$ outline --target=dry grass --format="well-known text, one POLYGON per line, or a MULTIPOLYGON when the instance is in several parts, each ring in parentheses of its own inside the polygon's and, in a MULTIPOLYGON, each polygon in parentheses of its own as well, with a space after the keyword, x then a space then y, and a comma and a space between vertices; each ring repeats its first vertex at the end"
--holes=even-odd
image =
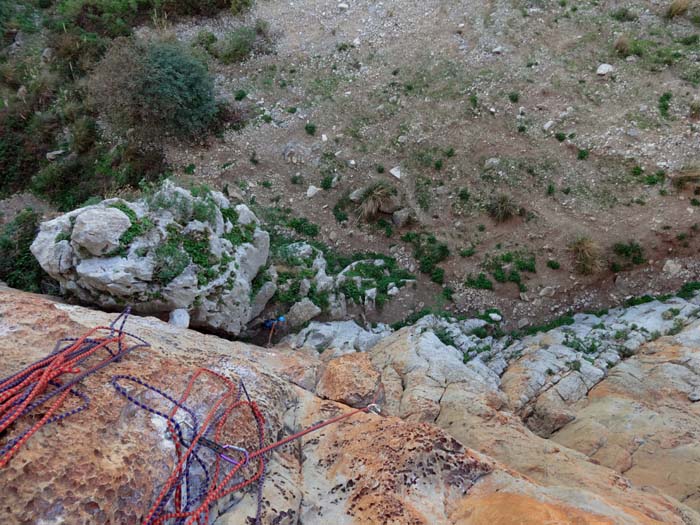
POLYGON ((684 188, 688 183, 693 182, 695 183, 700 182, 700 165, 691 165, 683 168, 676 173, 671 176, 674 186, 680 189, 684 188))
POLYGON ((385 203, 390 199, 395 192, 394 188, 386 182, 382 181, 378 181, 367 187, 364 191, 358 209, 360 218, 366 221, 370 220, 376 217, 385 203))
POLYGON ((693 100, 689 105, 689 114, 690 118, 695 119, 700 119, 700 100, 693 100))
POLYGON ((685 14, 688 10, 690 4, 690 0, 674 0, 669 6, 666 15, 669 19, 673 18, 677 16, 681 16, 685 14))
POLYGON ((490 216, 497 222, 505 222, 514 216, 517 211, 517 206, 511 197, 505 194, 498 194, 491 199, 487 206, 487 210, 490 216))
POLYGON ((624 57, 630 56, 631 52, 631 43, 629 39, 626 35, 620 35, 616 40, 614 44, 614 48, 617 53, 624 57))
POLYGON ((570 244, 569 248, 572 253, 574 261, 574 267, 577 272, 583 275, 590 275, 595 273, 602 268, 601 250, 598 244, 593 240, 588 237, 583 236, 578 238, 570 244))

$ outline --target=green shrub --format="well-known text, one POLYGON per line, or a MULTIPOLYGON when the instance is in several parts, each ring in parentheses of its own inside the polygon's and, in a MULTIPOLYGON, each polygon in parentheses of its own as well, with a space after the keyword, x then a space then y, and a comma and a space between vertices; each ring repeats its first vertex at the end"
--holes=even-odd
POLYGON ((132 128, 150 142, 154 135, 169 133, 181 136, 193 136, 204 131, 213 123, 218 111, 214 96, 213 83, 205 65, 191 54, 189 50, 177 44, 160 42, 148 43, 137 43, 124 39, 117 39, 96 69, 89 81, 89 91, 97 109, 114 127, 123 132, 132 128))
POLYGON ((637 265, 645 263, 644 250, 640 244, 634 241, 631 241, 627 243, 617 243, 613 246, 613 250, 616 255, 629 259, 632 263, 637 265))
POLYGON ((5 225, 0 232, 0 280, 4 281, 11 287, 34 293, 46 291, 46 285, 52 282, 41 268, 29 248, 36 235, 40 218, 38 214, 28 207, 21 212, 10 222, 5 225))
POLYGON ((315 135, 317 128, 315 124, 311 123, 307 123, 305 126, 305 130, 307 134, 312 136, 315 135))
POLYGON ((315 237, 319 234, 320 230, 319 226, 310 222, 305 218, 292 218, 287 224, 287 226, 293 229, 298 233, 310 237, 315 237))
POLYGON ((236 15, 240 14, 250 9, 253 5, 254 1, 252 0, 231 0, 230 8, 232 13, 236 15))
POLYGON ((478 289, 493 290, 493 284, 483 272, 474 277, 474 276, 470 274, 467 279, 465 284, 469 287, 478 289))
POLYGON ((77 153, 83 154, 90 150, 95 144, 99 137, 97 125, 94 119, 86 116, 76 121, 72 128, 73 148, 77 153))
POLYGON ((421 271, 431 275, 431 277, 440 279, 441 274, 444 278, 444 273, 436 272, 436 265, 445 260, 449 255, 449 249, 447 245, 437 241, 434 235, 429 235, 422 233, 409 232, 400 239, 413 245, 414 251, 414 256, 418 262, 421 271))
POLYGON ((199 46, 210 52, 212 51, 214 45, 218 39, 215 34, 210 31, 202 30, 195 37, 192 42, 193 45, 199 46))
POLYGON ((556 270, 560 269, 560 264, 558 261, 550 259, 550 260, 547 261, 547 266, 551 269, 556 270))
POLYGON ((636 14, 632 12, 626 7, 622 7, 611 12, 610 16, 614 19, 621 22, 627 22, 634 21, 638 18, 636 14))
POLYGON ((578 160, 584 160, 588 159, 589 155, 589 151, 586 149, 578 149, 577 156, 578 160))
POLYGON ((214 48, 217 58, 226 65, 245 60, 252 51, 256 38, 256 32, 254 28, 248 27, 241 27, 234 30, 224 39, 219 41, 214 48))
POLYGON ((660 96, 658 104, 659 111, 662 117, 667 118, 669 117, 670 103, 673 94, 669 92, 665 92, 660 96))

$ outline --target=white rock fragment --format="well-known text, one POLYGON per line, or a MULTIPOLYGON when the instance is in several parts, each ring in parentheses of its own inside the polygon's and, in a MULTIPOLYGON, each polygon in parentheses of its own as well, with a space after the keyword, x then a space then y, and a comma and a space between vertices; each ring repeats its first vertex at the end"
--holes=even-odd
POLYGON ((610 74, 614 71, 614 67, 609 64, 605 63, 598 66, 596 73, 599 76, 605 76, 610 74))

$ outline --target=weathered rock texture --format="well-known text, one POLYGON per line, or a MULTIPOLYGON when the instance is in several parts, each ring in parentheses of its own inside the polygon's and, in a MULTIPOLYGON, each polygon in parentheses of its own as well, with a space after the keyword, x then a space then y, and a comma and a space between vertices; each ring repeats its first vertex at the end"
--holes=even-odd
MULTIPOLYGON (((378 394, 383 415, 364 414, 307 436, 271 454, 269 475, 265 484, 263 524, 547 524, 700 524, 699 514, 664 492, 663 478, 647 476, 642 483, 658 480, 656 487, 636 485, 608 466, 594 464, 582 453, 533 434, 509 408, 507 395, 499 389, 499 375, 476 362, 465 364, 457 349, 444 345, 430 332, 408 327, 384 339, 365 354, 348 354, 326 359, 314 349, 263 349, 185 330, 151 318, 132 318, 127 329, 153 344, 85 380, 83 387, 93 400, 90 409, 39 431, 0 474, 0 509, 6 523, 139 524, 173 463, 172 443, 163 437, 163 424, 116 396, 108 381, 113 374, 131 374, 178 395, 197 366, 205 366, 234 379, 241 378, 267 415, 266 435, 277 438, 350 409, 330 399, 359 404, 378 394)), ((110 315, 4 289, 0 293, 0 368, 8 374, 45 355, 57 338, 79 334, 110 321, 110 315)), ((255 495, 252 490, 221 506, 212 517, 217 524, 244 525, 254 513, 255 495)), ((693 360, 696 332, 684 331, 676 337, 674 357, 693 360)), ((217 397, 216 388, 206 385, 193 391, 192 405, 202 411, 217 397)), ((691 420, 698 416, 690 407, 689 392, 678 386, 678 398, 672 401, 691 420)), ((240 424, 227 437, 245 445, 255 437, 240 424)), ((661 421, 644 434, 672 437, 661 421)), ((603 397, 605 381, 594 391, 603 397)))
POLYGON ((44 223, 31 249, 41 266, 59 283, 64 291, 86 302, 110 308, 132 303, 136 311, 153 314, 182 309, 189 311, 192 325, 238 334, 249 321, 260 313, 275 290, 273 283, 260 287, 263 297, 255 297, 252 283, 259 271, 268 262, 269 234, 258 227, 258 220, 245 205, 233 206, 223 194, 203 189, 193 193, 166 182, 159 191, 144 200, 131 203, 116 198, 76 210, 44 223))

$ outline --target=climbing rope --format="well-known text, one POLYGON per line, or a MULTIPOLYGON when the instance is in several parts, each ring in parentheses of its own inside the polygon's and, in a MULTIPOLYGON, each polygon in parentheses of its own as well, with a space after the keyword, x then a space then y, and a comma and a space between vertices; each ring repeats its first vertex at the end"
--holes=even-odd
POLYGON ((200 368, 191 377, 181 397, 177 399, 133 376, 121 375, 113 377, 112 383, 118 393, 140 408, 165 419, 169 436, 175 444, 177 462, 144 519, 141 525, 162 525, 169 522, 175 525, 208 525, 212 506, 218 501, 228 495, 257 483, 257 507, 255 519, 256 525, 261 523, 263 501, 262 494, 267 462, 266 456, 273 451, 308 434, 363 412, 378 411, 377 405, 373 402, 365 407, 323 421, 285 438, 265 446, 265 419, 259 405, 250 397, 242 380, 236 385, 229 379, 211 370, 200 368), (234 412, 241 416, 247 413, 255 424, 257 445, 255 449, 220 444, 229 418, 234 412), (201 376, 208 376, 224 385, 224 392, 210 407, 200 423, 194 410, 185 405, 196 383, 201 376), (159 396, 173 406, 167 413, 145 403, 122 385, 128 380, 159 396), (213 465, 204 456, 215 454, 213 465), (192 487, 197 485, 200 489, 193 493, 192 487), (246 472, 242 470, 249 466, 253 467, 246 472), (188 433, 183 424, 191 429, 188 433))
POLYGON ((34 434, 44 426, 60 421, 87 409, 90 402, 89 397, 75 388, 82 380, 123 357, 135 349, 150 346, 147 342, 123 330, 130 312, 128 308, 107 327, 96 327, 80 338, 66 338, 59 340, 50 354, 20 371, 0 381, 0 436, 13 426, 17 427, 21 421, 42 414, 38 421, 21 431, 15 430, 16 435, 9 438, 0 448, 0 468, 5 467, 11 459, 34 434), (69 395, 83 401, 78 407, 59 412, 69 395), (100 360, 99 353, 109 354, 100 360), (127 337, 135 341, 127 345, 127 337))

